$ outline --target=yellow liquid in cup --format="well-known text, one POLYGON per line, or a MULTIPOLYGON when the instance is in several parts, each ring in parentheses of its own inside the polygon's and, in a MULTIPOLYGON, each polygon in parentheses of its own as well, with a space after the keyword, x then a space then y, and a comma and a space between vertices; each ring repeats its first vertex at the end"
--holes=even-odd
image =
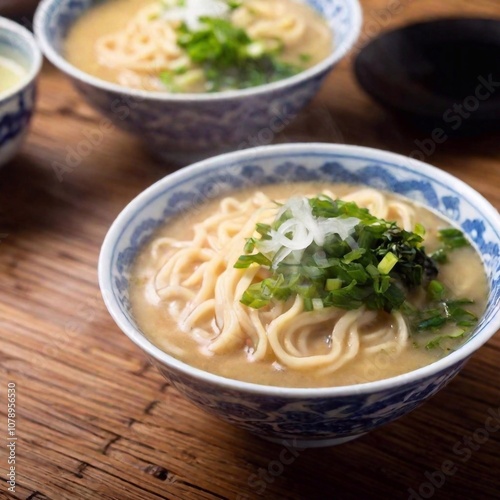
POLYGON ((25 69, 18 63, 12 60, 0 55, 0 95, 5 92, 14 87, 19 83, 26 73, 25 69))

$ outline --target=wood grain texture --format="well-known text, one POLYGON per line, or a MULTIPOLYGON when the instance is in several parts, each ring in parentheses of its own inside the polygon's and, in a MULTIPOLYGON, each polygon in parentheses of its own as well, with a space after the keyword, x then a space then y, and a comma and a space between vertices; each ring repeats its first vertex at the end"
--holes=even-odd
MULTIPOLYGON (((6 382, 16 382, 18 407, 17 486, 14 498, 35 500, 84 499, 316 499, 405 499, 448 460, 455 462, 455 472, 439 487, 434 487, 433 498, 500 498, 500 430, 479 445, 471 436, 480 437, 490 411, 500 411, 499 336, 494 338, 474 356, 459 377, 423 407, 396 422, 347 445, 334 448, 302 451, 276 478, 265 472, 279 460, 282 449, 221 422, 193 407, 174 391, 112 322, 99 296, 96 269, 100 245, 111 222, 132 197, 172 170, 147 156, 138 141, 116 130, 104 134, 100 143, 59 181, 54 170, 54 162, 63 162, 70 148, 75 150, 88 133, 99 129, 102 118, 91 110, 58 72, 46 64, 41 78, 38 108, 30 135, 19 157, 0 172, 0 498, 8 498, 6 490, 6 412, 6 382)), ((317 99, 276 141, 319 140, 372 146, 408 155, 426 135, 402 123, 372 101, 358 88, 352 75, 352 54, 331 74, 317 99)), ((469 139, 447 140, 427 160, 464 180, 500 208, 500 135, 469 139)), ((448 15, 500 16, 498 0, 453 1, 401 0, 396 15, 386 15, 394 0, 364 0, 365 19, 363 40, 411 20, 448 15)))

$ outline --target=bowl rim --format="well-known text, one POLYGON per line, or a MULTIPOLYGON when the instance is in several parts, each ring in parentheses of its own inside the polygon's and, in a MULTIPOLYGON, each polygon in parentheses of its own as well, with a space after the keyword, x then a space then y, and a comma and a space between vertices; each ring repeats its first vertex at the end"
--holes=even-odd
POLYGON ((341 59, 353 48, 361 33, 362 19, 362 11, 359 0, 344 0, 349 9, 352 25, 344 41, 339 45, 334 47, 333 51, 327 58, 313 66, 293 76, 274 82, 249 88, 210 93, 189 93, 175 94, 167 92, 134 89, 109 82, 93 76, 77 68, 66 60, 54 47, 51 41, 47 36, 44 28, 47 23, 49 7, 63 0, 42 0, 37 9, 34 18, 34 33, 43 53, 59 69, 66 74, 91 86, 102 90, 131 96, 141 100, 158 100, 168 102, 209 102, 253 96, 258 96, 265 93, 271 93, 307 81, 328 70, 341 59))
MULTIPOLYGON (((264 146, 228 153, 201 161, 167 175, 143 191, 127 204, 111 225, 102 244, 98 266, 98 277, 100 289, 107 309, 119 328, 139 347, 153 358, 172 369, 197 380, 227 389, 263 395, 295 398, 300 397, 315 398, 348 396, 375 393, 404 386, 442 373, 456 364, 463 362, 493 336, 500 326, 500 314, 495 316, 495 320, 488 323, 471 339, 454 352, 433 363, 404 374, 380 380, 360 384, 315 388, 305 388, 270 386, 227 378, 191 366, 166 353, 157 347, 134 326, 122 312, 114 295, 110 269, 114 249, 130 219, 138 213, 155 195, 164 190, 166 185, 178 183, 194 174, 227 167, 245 160, 254 160, 260 156, 265 156, 269 153, 288 155, 292 152, 298 155, 307 153, 326 154, 344 153, 353 156, 364 156, 372 161, 380 161, 410 166, 410 170, 416 172, 421 171, 447 185, 454 185, 466 199, 472 199, 497 230, 500 239, 500 214, 484 197, 467 184, 454 176, 429 164, 398 154, 373 148, 359 146, 319 143, 298 143, 264 146)), ((495 309, 500 312, 500 307, 496 303, 495 309)))
POLYGON ((0 16, 0 30, 8 32, 18 39, 22 39, 29 45, 30 49, 31 60, 29 62, 29 69, 24 77, 22 77, 19 83, 14 86, 3 93, 0 93, 0 105, 2 104, 11 98, 21 90, 29 85, 38 75, 41 69, 43 59, 41 51, 33 35, 28 29, 9 19, 0 16))

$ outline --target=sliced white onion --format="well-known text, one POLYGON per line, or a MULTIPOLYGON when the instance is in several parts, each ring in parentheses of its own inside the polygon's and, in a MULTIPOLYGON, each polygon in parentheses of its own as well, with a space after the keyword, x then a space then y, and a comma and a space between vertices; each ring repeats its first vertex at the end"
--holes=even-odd
POLYGON ((314 310, 320 310, 324 308, 324 306, 323 302, 321 298, 313 298, 312 301, 312 305, 314 310))
POLYGON ((166 8, 162 15, 163 19, 167 20, 185 22, 187 26, 190 30, 199 30, 202 25, 200 18, 205 17, 222 18, 227 17, 230 9, 228 4, 224 1, 220 0, 186 0, 182 6, 176 5, 175 0, 164 0, 163 3, 166 8))
POLYGON ((300 263, 304 251, 314 242, 320 247, 324 245, 326 237, 333 234, 338 234, 341 239, 347 241, 352 249, 356 243, 351 235, 360 220, 354 217, 344 218, 335 218, 315 217, 308 199, 304 197, 293 197, 278 210, 275 220, 279 220, 282 215, 288 212, 292 216, 282 223, 278 229, 269 231, 270 239, 258 241, 258 249, 267 256, 274 255, 272 268, 276 268, 280 262, 287 258, 293 263, 300 263))

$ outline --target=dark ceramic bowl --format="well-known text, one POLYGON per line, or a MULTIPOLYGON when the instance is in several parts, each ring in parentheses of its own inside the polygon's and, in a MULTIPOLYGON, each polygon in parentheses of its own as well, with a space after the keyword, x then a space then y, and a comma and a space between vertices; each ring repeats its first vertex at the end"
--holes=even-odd
POLYGON ((428 130, 440 128, 448 135, 471 134, 500 128, 500 20, 472 18, 453 18, 416 23, 381 35, 364 47, 356 59, 355 70, 358 80, 367 93, 380 103, 410 119, 413 123, 428 130))

